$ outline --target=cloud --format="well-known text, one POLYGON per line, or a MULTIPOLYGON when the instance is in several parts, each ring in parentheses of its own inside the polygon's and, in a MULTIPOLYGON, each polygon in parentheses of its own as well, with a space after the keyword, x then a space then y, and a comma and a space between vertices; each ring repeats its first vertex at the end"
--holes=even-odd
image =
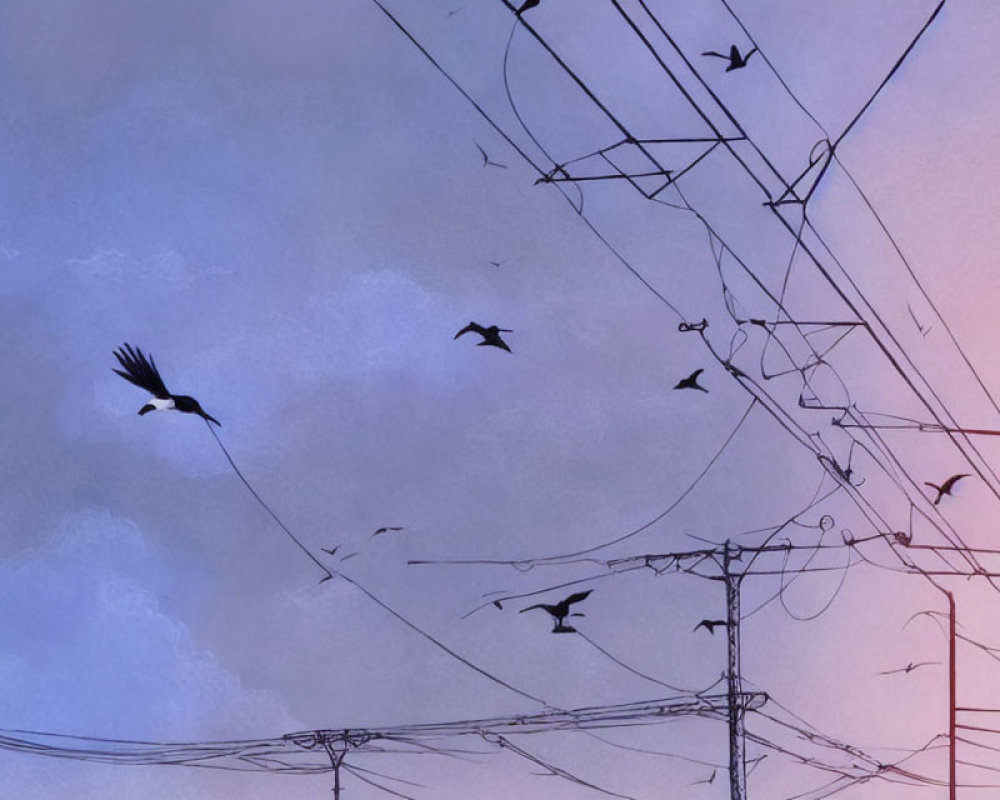
POLYGON ((0 564, 1 617, 6 636, 0 656, 0 716, 8 727, 130 738, 187 739, 235 738, 278 734, 300 727, 274 696, 242 684, 240 678, 222 666, 211 652, 197 645, 187 624, 166 612, 172 594, 185 590, 183 578, 173 575, 155 546, 133 523, 96 508, 68 515, 46 543, 24 557, 0 564))

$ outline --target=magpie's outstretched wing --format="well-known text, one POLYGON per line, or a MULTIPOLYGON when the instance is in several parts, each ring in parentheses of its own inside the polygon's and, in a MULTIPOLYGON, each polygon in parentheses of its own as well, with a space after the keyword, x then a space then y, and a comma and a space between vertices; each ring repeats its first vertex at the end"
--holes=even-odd
POLYGON ((148 391, 154 396, 161 399, 166 399, 171 395, 165 386, 152 357, 147 358, 138 347, 134 349, 127 343, 113 353, 124 370, 113 369, 113 371, 133 384, 148 391))

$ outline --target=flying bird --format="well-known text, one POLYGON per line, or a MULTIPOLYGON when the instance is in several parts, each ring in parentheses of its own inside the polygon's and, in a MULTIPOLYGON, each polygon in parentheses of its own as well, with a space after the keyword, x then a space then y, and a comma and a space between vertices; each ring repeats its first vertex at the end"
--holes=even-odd
POLYGON ((520 17, 524 12, 539 5, 540 0, 525 0, 525 2, 518 8, 516 12, 516 16, 520 17))
POLYGON ((392 531, 400 531, 406 529, 401 526, 384 526, 375 530, 372 534, 372 536, 383 534, 392 531))
POLYGON ((896 669, 878 672, 881 675, 888 675, 901 673, 905 673, 907 674, 920 667, 930 665, 939 665, 941 662, 919 662, 917 663, 911 662, 904 667, 896 669))
POLYGON ((501 332, 514 332, 509 329, 502 329, 495 325, 484 327, 475 322, 471 322, 466 327, 457 332, 453 338, 456 339, 467 333, 472 332, 480 334, 484 339, 476 345, 480 346, 484 346, 488 345, 500 348, 510 353, 512 352, 509 347, 503 340, 500 335, 501 332))
POLYGON ((921 324, 911 306, 907 303, 907 308, 911 317, 922 337, 926 338, 931 329, 931 326, 925 326, 921 324))
POLYGON ((704 370, 700 368, 687 377, 678 382, 674 387, 675 390, 680 389, 696 389, 708 393, 708 390, 706 389, 698 383, 698 377, 704 370))
POLYGON ((330 555, 330 556, 334 556, 341 545, 336 545, 331 549, 325 548, 321 548, 322 551, 330 555))
POLYGON ((693 629, 695 632, 701 628, 705 628, 710 634, 714 635, 714 628, 721 626, 725 627, 729 625, 726 620, 713 620, 703 619, 693 629))
POLYGON ((964 477, 970 477, 970 474, 957 474, 948 478, 943 484, 939 485, 925 481, 925 484, 936 490, 937 495, 933 502, 934 506, 939 504, 944 495, 952 496, 952 490, 957 482, 964 477))
POLYGON ((731 46, 728 56, 714 51, 703 52, 702 56, 712 56, 721 58, 730 61, 725 71, 727 72, 746 67, 748 59, 759 49, 755 47, 748 51, 745 55, 742 56, 736 44, 731 46))
POLYGON ((571 626, 563 624, 566 616, 584 616, 581 612, 570 614, 570 607, 574 604, 584 600, 591 594, 592 590, 573 594, 558 603, 553 605, 545 604, 538 604, 522 609, 520 613, 535 609, 543 609, 552 616, 554 622, 553 633, 573 633, 577 630, 571 626))
POLYGON ((499 168, 509 168, 506 164, 499 163, 491 160, 484 149, 476 141, 474 143, 482 156, 483 160, 483 167, 492 166, 499 168))
POLYGON ((717 770, 713 769, 713 770, 709 778, 696 781, 689 784, 691 786, 702 784, 712 784, 716 776, 717 770))
POLYGON ((221 423, 205 412, 193 397, 185 395, 174 395, 167 390, 151 355, 147 357, 138 347, 134 349, 127 343, 113 353, 124 370, 112 370, 131 383, 151 393, 153 397, 137 411, 140 416, 152 411, 177 410, 182 412, 197 414, 207 421, 221 427, 221 423))
POLYGON ((490 260, 489 263, 494 266, 498 268, 505 262, 503 261, 490 260))

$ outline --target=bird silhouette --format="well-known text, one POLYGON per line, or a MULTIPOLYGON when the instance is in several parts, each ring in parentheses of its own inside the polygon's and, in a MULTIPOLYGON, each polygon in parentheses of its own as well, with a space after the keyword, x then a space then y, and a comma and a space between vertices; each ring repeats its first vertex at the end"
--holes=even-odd
POLYGON ((524 12, 539 5, 540 0, 525 0, 525 2, 518 8, 516 12, 516 16, 520 17, 524 12))
POLYGON ((901 673, 905 673, 907 674, 920 667, 930 665, 939 665, 941 662, 919 662, 917 663, 911 662, 904 667, 896 669, 883 671, 879 672, 880 675, 888 675, 901 673))
POLYGON ((696 631, 701 628, 705 628, 710 634, 714 635, 714 628, 721 626, 728 626, 727 620, 715 620, 703 619, 694 627, 693 631, 696 631))
POLYGON ((921 324, 911 306, 907 303, 907 308, 911 317, 913 320, 918 330, 925 339, 931 330, 931 326, 925 326, 921 324))
POLYGON ((952 496, 952 490, 957 482, 964 477, 970 477, 970 474, 957 474, 948 478, 943 484, 939 485, 925 481, 925 484, 936 490, 937 494, 933 502, 934 506, 939 504, 944 495, 952 496))
POLYGON ((509 329, 502 329, 495 325, 484 327, 475 322, 470 322, 466 327, 457 332, 453 338, 457 339, 463 335, 470 332, 478 333, 483 337, 483 341, 476 344, 479 346, 484 346, 488 345, 500 348, 510 353, 512 352, 508 345, 504 342, 500 335, 501 332, 514 332, 509 329))
POLYGON ((689 376, 680 381, 673 387, 675 390, 680 389, 696 389, 708 393, 708 390, 706 389, 698 383, 698 377, 704 370, 700 368, 696 370, 689 376))
POLYGON ((741 54, 736 44, 731 46, 728 56, 724 54, 714 51, 702 52, 702 56, 709 56, 718 57, 730 61, 725 71, 727 72, 746 67, 748 59, 758 50, 755 46, 744 55, 741 54))
POLYGON ((489 263, 494 266, 498 268, 505 262, 503 261, 490 260, 489 263))
POLYGON ((585 616, 581 613, 570 613, 570 606, 585 599, 591 594, 592 590, 573 594, 556 604, 536 604, 523 609, 518 613, 523 613, 529 610, 538 609, 544 610, 552 616, 554 622, 553 633, 572 633, 577 631, 574 627, 563 624, 566 616, 585 616))
POLYGON ((499 168, 508 168, 508 165, 493 161, 489 158, 485 150, 476 142, 474 143, 482 156, 483 160, 483 167, 492 166, 499 168))
POLYGON ((400 531, 406 529, 401 526, 384 526, 375 530, 372 534, 372 536, 376 536, 382 534, 392 531, 400 531))
POLYGON ((152 396, 147 403, 140 408, 138 415, 144 415, 151 411, 177 410, 181 412, 197 414, 209 422, 221 427, 221 423, 203 410, 197 400, 190 396, 172 394, 167 390, 151 355, 147 357, 138 347, 134 349, 126 343, 113 353, 124 370, 113 369, 114 372, 131 383, 150 392, 152 396))
POLYGON ((712 784, 716 776, 717 770, 713 769, 713 770, 709 778, 696 781, 689 784, 691 786, 702 784, 712 784))
POLYGON ((330 555, 330 556, 334 556, 341 545, 336 545, 331 549, 325 548, 321 548, 322 551, 330 555))

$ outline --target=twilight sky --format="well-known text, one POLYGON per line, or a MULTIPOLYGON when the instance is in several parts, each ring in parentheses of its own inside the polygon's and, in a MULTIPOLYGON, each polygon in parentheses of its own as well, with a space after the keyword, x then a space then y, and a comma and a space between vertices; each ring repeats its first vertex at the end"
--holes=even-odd
MULTIPOLYGON (((562 709, 671 696, 672 692, 619 665, 691 690, 712 685, 725 667, 724 637, 691 628, 726 611, 720 582, 642 569, 615 577, 595 561, 520 571, 504 566, 406 565, 408 559, 526 559, 587 549, 658 521, 594 559, 703 548, 705 539, 755 545, 792 517, 773 541, 809 545, 887 534, 861 551, 871 565, 844 548, 771 555, 743 585, 743 675, 782 704, 764 708, 892 762, 947 728, 946 641, 926 609, 944 610, 943 597, 922 576, 898 574, 902 557, 938 569, 944 562, 901 547, 889 533, 908 530, 917 544, 948 544, 924 516, 976 547, 994 547, 1000 446, 989 436, 962 445, 980 470, 935 508, 922 483, 976 470, 944 434, 884 431, 883 453, 857 446, 816 402, 928 421, 931 417, 861 327, 769 335, 732 317, 780 320, 762 285, 798 320, 856 320, 771 211, 740 159, 778 196, 776 171, 793 179, 855 116, 936 7, 922 0, 729 0, 762 51, 741 71, 700 53, 751 44, 720 0, 646 2, 705 83, 700 84, 634 0, 623 4, 719 132, 733 137, 735 118, 753 141, 718 147, 652 202, 622 180, 548 184, 369 0, 0 2, 0 173, 0 358, 6 378, 1 396, 0 727, 123 739, 190 742, 275 737, 297 730, 391 725, 537 713, 543 706, 484 678, 405 626, 345 579, 328 581, 252 499, 199 419, 178 413, 136 416, 147 395, 114 375, 112 351, 126 341, 153 354, 171 391, 192 394, 224 425, 218 434, 249 481, 314 555, 340 544, 344 573, 419 627, 502 681, 562 709), (553 636, 545 613, 518 609, 564 598, 567 588, 464 615, 492 597, 525 593, 592 576, 577 636, 553 636), (805 436, 852 470, 853 490, 842 485, 728 373, 712 351, 754 380, 805 436), (512 354, 451 337, 471 320, 505 327, 512 354), (810 356, 825 353, 806 390, 798 373, 768 379, 810 356), (696 367, 709 393, 672 390, 696 367), (707 318, 704 337, 677 327, 707 318), (770 62, 816 121, 789 98, 770 62), (874 529, 858 504, 882 516, 874 529), (372 538, 384 524, 406 530, 372 538)), ((899 71, 841 143, 811 202, 805 242, 840 285, 867 298, 865 316, 920 390, 967 428, 999 429, 1000 358, 996 357, 997 127, 1000 122, 999 14, 992 0, 950 0, 899 71), (904 264, 851 181, 860 186, 908 261, 904 264)), ((562 163, 575 178, 615 169, 591 154, 624 138, 499 0, 386 0, 387 7, 543 173, 562 163)), ((638 139, 705 138, 713 133, 607 0, 544 0, 524 17, 638 139)), ((602 787, 632 797, 727 798, 725 725, 681 720, 601 737, 644 754, 571 733, 523 737, 524 749, 602 787)), ((75 763, 0 751, 10 798, 307 798, 328 796, 331 778, 75 763)), ((362 755, 352 763, 430 787, 387 784, 415 797, 600 797, 510 753, 466 759, 362 755)), ((836 778, 752 741, 748 756, 769 755, 750 778, 750 796, 788 798, 836 778)), ((998 646, 994 589, 950 578, 965 636, 998 646)), ((998 705, 994 661, 970 644, 959 648, 960 705, 998 705)), ((796 751, 843 763, 844 759, 751 714, 747 727, 796 751)), ((839 798, 899 798, 934 792, 876 779, 842 791, 839 798)), ((678 172, 708 145, 652 144, 649 151, 678 172)), ((919 774, 945 779, 944 750, 927 751, 905 763, 919 774)), ((633 144, 607 154, 624 171, 650 171, 633 144)), ((349 798, 389 796, 348 776, 349 798)), ((963 760, 989 764, 992 751, 966 744, 963 760)), ((962 767, 968 783, 991 783, 990 772, 962 767)))

